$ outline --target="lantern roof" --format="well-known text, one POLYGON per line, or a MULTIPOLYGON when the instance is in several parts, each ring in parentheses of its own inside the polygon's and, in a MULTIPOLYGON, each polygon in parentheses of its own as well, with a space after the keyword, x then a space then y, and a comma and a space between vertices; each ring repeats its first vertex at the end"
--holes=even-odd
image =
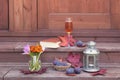
POLYGON ((97 44, 93 41, 89 41, 91 42, 88 42, 87 47, 83 52, 85 54, 89 54, 92 55, 90 54, 96 55, 100 53, 98 49, 96 49, 95 45, 97 44))

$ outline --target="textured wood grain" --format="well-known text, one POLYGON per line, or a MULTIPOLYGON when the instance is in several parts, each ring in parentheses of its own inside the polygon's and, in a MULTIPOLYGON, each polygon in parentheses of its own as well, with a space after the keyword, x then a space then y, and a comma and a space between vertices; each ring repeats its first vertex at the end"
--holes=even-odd
POLYGON ((119 9, 120 5, 120 0, 110 0, 111 2, 111 13, 114 14, 120 14, 120 7, 119 9))
POLYGON ((15 32, 20 31, 24 30, 23 29, 23 7, 22 9, 23 3, 22 4, 23 0, 14 0, 14 30, 15 32))
POLYGON ((22 32, 28 32, 37 31, 37 4, 36 0, 17 0, 19 1, 14 0, 12 1, 10 1, 10 6, 8 7, 12 8, 10 12, 10 16, 13 16, 11 17, 10 18, 11 21, 10 22, 10 30, 15 32, 19 32, 17 31, 22 32))
POLYGON ((73 19, 74 27, 75 31, 77 28, 77 30, 84 29, 111 29, 110 16, 109 9, 110 11, 109 0, 91 0, 93 1, 89 0, 63 0, 65 1, 57 0, 50 0, 52 1, 44 0, 39 0, 38 5, 39 5, 38 10, 39 10, 38 13, 39 11, 38 16, 39 16, 38 25, 39 23, 38 27, 43 27, 45 28, 47 26, 49 30, 56 30, 54 29, 63 30, 64 28, 64 24, 65 20, 67 17, 71 17, 73 19), (45 4, 47 5, 44 5, 45 4))
POLYGON ((104 66, 102 67, 100 68, 104 68, 107 69, 107 73, 105 73, 105 76, 100 76, 102 75, 96 76, 91 76, 91 73, 86 73, 88 72, 81 71, 81 73, 76 75, 77 76, 67 76, 66 77, 65 72, 61 71, 58 71, 54 70, 52 66, 49 66, 46 72, 47 73, 41 74, 43 75, 37 74, 35 74, 25 75, 18 70, 23 69, 27 69, 27 67, 23 65, 18 67, 19 66, 17 66, 14 64, 12 65, 15 65, 17 67, 15 67, 8 72, 5 77, 4 80, 74 80, 72 79, 77 80, 119 80, 120 78, 120 69, 119 69, 120 67, 116 67, 116 66, 120 66, 118 63, 118 65, 114 64, 109 65, 110 64, 103 64, 104 66), (112 65, 112 67, 110 66, 112 65), (107 66, 106 68, 105 66, 106 66, 107 66))
MULTIPOLYGON (((119 1, 108 0, 73 0, 63 0, 65 1, 57 0, 24 0, 16 1, 14 0, 14 11, 14 17, 13 17, 15 22, 14 25, 13 24, 15 30, 12 31, 22 31, 20 32, 27 31, 31 32, 34 31, 40 31, 41 29, 52 30, 58 29, 59 30, 63 30, 64 28, 64 22, 66 17, 72 17, 74 24, 74 28, 75 30, 86 29, 113 29, 113 26, 111 26, 112 21, 115 26, 116 27, 119 20, 116 15, 109 15, 115 13, 119 13, 119 10, 120 9, 116 8, 120 6, 115 6, 119 4, 119 1), (111 16, 112 18, 113 20, 111 20, 111 16), (118 1, 118 3, 116 2, 118 1), (113 12, 110 12, 111 11, 113 12)), ((11 20, 11 23, 10 24, 14 23, 11 20)), ((11 24, 10 28, 10 30, 12 26, 11 24)), ((10 2, 11 4, 11 1, 10 2)))
MULTIPOLYGON (((0 62, 28 62, 28 61, 30 57, 27 55, 22 55, 23 51, 23 47, 27 44, 32 45, 36 45, 37 42, 0 42, 1 46, 0 44, 0 62)), ((120 53, 120 43, 100 43, 98 42, 96 47, 100 50, 100 55, 99 62, 102 63, 120 63, 120 57, 119 59, 120 53)), ((45 50, 45 51, 41 56, 42 63, 43 62, 47 62, 51 63, 54 59, 56 57, 62 57, 66 58, 67 57, 69 52, 78 53, 80 53, 82 57, 83 51, 84 51, 86 47, 69 47, 71 48, 65 47, 58 47, 60 48, 53 49, 49 49, 49 48, 45 50)))
POLYGON ((32 7, 32 13, 31 14, 32 18, 31 23, 32 23, 32 27, 31 28, 33 29, 31 30, 35 32, 38 31, 38 3, 37 5, 38 1, 39 0, 32 0, 32 5, 31 3, 32 7))
POLYGON ((65 18, 68 17, 72 17, 73 23, 73 28, 74 30, 87 29, 110 29, 111 27, 110 20, 110 16, 109 14, 99 13, 83 13, 85 14, 81 13, 51 13, 49 16, 50 21, 49 22, 49 29, 54 29, 54 28, 58 30, 60 30, 60 29, 64 31, 64 28, 65 24, 64 26, 65 18))
POLYGON ((10 0, 9 3, 9 30, 10 32, 14 31, 14 0, 10 0))
POLYGON ((32 23, 32 16, 31 18, 32 12, 32 7, 31 3, 32 5, 32 0, 23 0, 23 16, 24 20, 23 18, 24 21, 23 25, 24 23, 24 28, 22 28, 26 31, 31 31, 32 23))
MULTIPOLYGON (((65 33, 65 32, 57 30, 46 31, 42 30, 44 31, 41 30, 40 32, 21 32, 23 33, 19 32, 8 32, 10 33, 6 32, 0 32, 0 41, 4 42, 7 41, 11 41, 9 42, 14 41, 16 42, 17 41, 40 41, 45 39, 57 37, 61 35, 61 36, 66 34, 65 33)), ((93 40, 99 42, 120 42, 120 30, 76 30, 76 31, 74 30, 73 34, 72 32, 73 37, 77 40, 81 40, 86 42, 87 41, 93 40)))
POLYGON ((36 6, 37 8, 36 1, 37 0, 24 0, 23 3, 23 10, 24 12, 23 13, 24 17, 23 15, 24 20, 23 18, 24 24, 24 29, 23 27, 24 31, 28 31, 30 32, 33 31, 37 31, 37 10, 36 6))
POLYGON ((115 14, 114 16, 114 14, 111 16, 112 20, 112 28, 115 29, 119 29, 120 31, 120 21, 119 23, 120 19, 120 14, 115 14))
POLYGON ((112 28, 115 29, 120 29, 120 21, 119 23, 120 19, 120 7, 119 9, 120 5, 120 0, 111 0, 111 12, 112 16, 111 14, 111 20, 112 28))
POLYGON ((0 0, 0 30, 8 30, 8 0, 0 0))
POLYGON ((61 13, 67 13, 65 12, 69 13, 67 12, 72 13, 108 13, 109 11, 109 0, 63 0, 65 1, 57 0, 51 0, 50 3, 50 8, 52 12, 61 13))
POLYGON ((0 80, 4 80, 4 76, 5 76, 7 72, 8 74, 9 69, 10 71, 11 69, 10 65, 9 67, 4 66, 0 66, 0 80))
POLYGON ((65 1, 57 0, 50 0, 52 1, 46 0, 37 0, 39 1, 33 0, 22 0, 18 1, 14 0, 15 1, 11 0, 9 2, 10 5, 14 4, 12 5, 14 6, 9 6, 10 16, 10 28, 8 29, 16 29, 12 31, 27 31, 31 32, 32 31, 36 31, 42 29, 47 29, 54 30, 55 28, 61 30, 59 29, 63 29, 64 25, 64 21, 66 17, 72 17, 74 23, 75 29, 119 29, 119 12, 120 14, 119 6, 120 0, 82 0, 63 0, 65 1), (37 24, 38 22, 38 26, 37 24), (110 15, 111 14, 113 15, 110 15))
MULTIPOLYGON (((71 17, 73 20, 73 29, 74 27, 73 36, 74 36, 78 39, 81 39, 87 41, 92 40, 101 41, 108 42, 106 41, 113 42, 118 42, 120 41, 119 32, 117 33, 112 33, 106 32, 104 33, 105 30, 111 30, 110 32, 114 31, 112 29, 116 30, 120 30, 120 22, 119 24, 120 18, 120 10, 119 8, 120 0, 63 0, 65 1, 57 0, 17 0, 19 1, 13 0, 0 0, 1 1, 2 1, 0 6, 7 3, 9 2, 9 12, 9 22, 9 28, 8 27, 4 27, 7 30, 9 29, 9 33, 8 31, 5 32, 5 33, 1 30, 0 36, 2 36, 0 39, 0 41, 29 41, 27 40, 34 41, 38 41, 46 38, 60 36, 58 35, 63 35, 65 34, 64 29, 64 24, 65 20, 67 17, 71 17), (83 34, 84 30, 89 30, 87 34, 83 34), (95 33, 91 33, 94 29, 95 31, 95 33), (102 33, 98 33, 100 32, 97 30, 101 30, 102 33)), ((1 15, 3 14, 0 14, 0 24, 3 24, 2 16, 1 15)), ((2 9, 2 7, 1 6, 0 9, 0 13, 2 9)), ((3 27, 2 28, 0 29, 3 29, 3 27)))
POLYGON ((48 26, 49 18, 48 20, 49 10, 49 4, 50 0, 38 0, 38 30, 43 29, 48 29, 49 25, 48 26))

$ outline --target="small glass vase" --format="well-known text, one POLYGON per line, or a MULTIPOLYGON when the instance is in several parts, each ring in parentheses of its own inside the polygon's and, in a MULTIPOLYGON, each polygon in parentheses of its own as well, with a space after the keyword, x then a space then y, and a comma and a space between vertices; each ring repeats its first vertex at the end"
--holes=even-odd
POLYGON ((29 62, 29 69, 31 72, 35 72, 40 70, 41 68, 41 60, 38 59, 38 56, 32 56, 30 61, 29 62))

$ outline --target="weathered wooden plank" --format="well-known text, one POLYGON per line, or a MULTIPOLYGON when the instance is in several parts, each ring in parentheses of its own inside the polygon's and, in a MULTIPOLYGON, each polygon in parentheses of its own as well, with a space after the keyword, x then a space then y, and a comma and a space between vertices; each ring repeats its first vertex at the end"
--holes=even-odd
POLYGON ((48 25, 50 30, 54 29, 63 30, 64 30, 64 26, 65 18, 67 17, 71 17, 73 19, 74 29, 78 30, 79 29, 109 29, 111 28, 110 17, 109 12, 110 8, 109 4, 110 6, 109 0, 91 0, 93 1, 89 0, 67 0, 63 1, 57 0, 51 0, 50 3, 49 21, 49 25, 48 25))
MULTIPOLYGON (((21 36, 23 37, 18 36, 20 37, 1 37, 0 41, 3 42, 24 42, 22 41, 31 42, 38 42, 42 40, 48 39, 49 38, 53 38, 53 35, 52 37, 48 36, 47 37, 43 36, 39 36, 35 37, 36 36, 32 37, 33 36, 29 37, 21 36)), ((90 41, 103 42, 111 43, 111 42, 115 43, 119 43, 120 41, 120 37, 118 38, 107 38, 103 37, 103 38, 89 37, 75 37, 76 40, 80 40, 86 42, 90 41)), ((55 37, 55 36, 54 35, 54 37, 55 37)), ((56 37, 57 37, 57 36, 56 35, 56 37)))
POLYGON ((23 14, 24 20, 23 18, 24 23, 24 27, 23 30, 26 31, 32 32, 33 31, 37 31, 37 5, 36 0, 24 0, 23 3, 23 14))
POLYGON ((4 77, 6 74, 11 68, 12 67, 0 66, 0 80, 4 80, 4 77))
POLYGON ((116 42, 120 42, 120 37, 116 38, 109 38, 105 37, 101 38, 98 37, 94 39, 96 40, 94 41, 99 42, 107 42, 107 43, 111 42, 115 43, 116 42))
POLYGON ((22 31, 23 29, 23 25, 24 27, 23 22, 23 0, 14 0, 14 32, 22 31))
MULTIPOLYGON (((12 69, 5 77, 4 80, 40 80, 38 79, 43 80, 74 80, 72 79, 76 80, 80 80, 78 79, 85 80, 102 80, 100 79, 105 80, 119 80, 120 71, 119 73, 120 70, 118 66, 118 68, 111 67, 113 68, 106 67, 107 71, 108 70, 106 74, 104 75, 106 76, 93 76, 95 77, 91 76, 91 73, 86 73, 88 72, 81 71, 81 74, 78 74, 75 76, 70 77, 69 75, 69 77, 65 75, 65 72, 59 71, 54 70, 52 67, 49 67, 47 70, 47 72, 41 75, 39 74, 29 75, 25 75, 18 70, 21 69, 26 69, 26 66, 20 66, 22 67, 17 67, 12 69)), ((112 64, 115 66, 117 65, 112 64)), ((105 65, 107 65, 106 63, 105 65)), ((102 68, 104 68, 103 66, 102 68)))
POLYGON ((120 63, 120 58, 119 57, 120 55, 115 53, 109 53, 111 54, 108 53, 109 62, 112 63, 120 63))
POLYGON ((95 12, 100 13, 109 13, 109 8, 110 10, 109 5, 109 0, 63 0, 65 1, 57 0, 51 0, 50 3, 50 7, 52 11, 50 12, 61 13, 72 13, 70 12, 75 13, 97 13, 95 12))
MULTIPOLYGON (((28 62, 28 61, 30 57, 27 54, 26 56, 21 54, 23 53, 23 47, 28 44, 31 45, 36 45, 37 42, 0 42, 1 46, 0 44, 0 61, 3 62, 28 62)), ((120 58, 118 58, 120 55, 120 43, 100 43, 98 42, 96 47, 100 50, 100 60, 99 58, 100 63, 114 63, 112 62, 116 63, 120 63, 120 58)), ((69 52, 80 53, 82 57, 83 52, 86 47, 69 47, 71 48, 67 47, 58 47, 60 48, 52 49, 46 49, 44 53, 41 56, 41 60, 44 62, 50 62, 48 63, 52 62, 55 57, 65 57, 63 58, 67 57, 69 52)))
MULTIPOLYGON (((6 62, 4 63, 12 62, 16 63, 23 62, 27 62, 27 64, 30 59, 31 58, 27 55, 22 55, 22 52, 15 51, 17 52, 13 51, 15 52, 10 53, 12 52, 0 52, 0 59, 1 63, 6 62)), ((110 51, 106 52, 108 51, 104 52, 106 53, 102 52, 100 53, 99 60, 100 63, 120 63, 120 57, 119 59, 120 53, 120 52, 116 52, 112 51, 114 52, 108 52, 110 51)), ((41 59, 43 63, 52 63, 52 61, 53 61, 55 57, 61 57, 66 58, 68 56, 68 52, 63 51, 63 52, 56 51, 54 50, 55 51, 45 52, 42 54, 40 59, 41 59)), ((82 57, 83 52, 82 54, 82 51, 77 52, 79 51, 73 52, 76 53, 78 52, 82 57)))
POLYGON ((0 0, 0 30, 8 30, 8 0, 0 0))
POLYGON ((48 24, 49 20, 48 20, 49 6, 49 1, 51 0, 38 0, 38 30, 43 29, 48 29, 48 24))
MULTIPOLYGON (((94 40, 98 42, 120 42, 120 33, 119 29, 118 31, 114 30, 116 31, 112 30, 113 31, 109 30, 111 31, 103 30, 104 31, 99 30, 95 30, 97 31, 93 30, 89 31, 90 30, 82 30, 78 31, 74 31, 73 33, 73 37, 77 40, 81 40, 86 42, 87 41, 94 40)), ((44 39, 56 37, 61 35, 65 35, 65 33, 56 31, 51 32, 47 31, 49 32, 40 31, 42 32, 37 33, 39 32, 31 32, 33 33, 25 32, 20 33, 18 32, 8 32, 10 33, 6 32, 0 32, 0 41, 5 41, 3 42, 8 41, 39 41, 44 39)))
POLYGON ((3 17, 2 13, 3 9, 2 11, 3 8, 2 3, 3 0, 0 0, 0 29, 4 28, 2 26, 2 17, 3 17))
POLYGON ((120 14, 120 7, 119 9, 120 5, 120 0, 110 0, 111 2, 111 14, 120 14))
POLYGON ((110 17, 112 18, 111 21, 112 19, 111 25, 112 23, 112 28, 115 29, 119 29, 120 31, 120 21, 119 23, 120 19, 120 14, 114 14, 110 17))
POLYGON ((22 53, 18 53, 17 51, 17 53, 13 52, 14 53, 7 52, 9 53, 0 53, 0 59, 1 63, 5 63, 4 62, 6 63, 11 62, 15 63, 16 61, 16 63, 21 62, 28 62, 30 58, 29 56, 22 55, 22 53))
POLYGON ((12 32, 14 31, 14 0, 10 0, 9 3, 9 31, 12 32))
MULTIPOLYGON (((30 38, 31 40, 29 41, 41 40, 41 36, 42 38, 42 39, 51 37, 55 37, 60 35, 64 35, 65 34, 64 29, 64 21, 66 17, 72 17, 73 19, 74 26, 73 36, 74 36, 79 39, 85 40, 86 41, 90 40, 103 41, 110 41, 116 42, 114 41, 119 41, 119 35, 120 33, 113 30, 110 31, 112 32, 105 32, 104 33, 105 29, 120 29, 120 27, 119 20, 120 22, 119 16, 120 18, 119 13, 120 13, 119 6, 120 0, 63 0, 65 1, 57 0, 17 0, 19 1, 13 0, 9 0, 9 28, 10 31, 13 31, 13 33, 9 32, 0 32, 0 36, 2 36, 0 39, 2 41, 8 40, 11 39, 10 41, 12 41, 12 39, 16 40, 18 40, 14 38, 16 37, 16 38, 20 37, 19 40, 23 40, 28 39, 27 42, 30 38), (92 32, 86 31, 85 32, 81 29, 96 29, 96 30, 92 32), (98 29, 104 29, 104 30, 98 31, 98 29), (41 30, 41 29, 45 29, 46 30, 41 30)), ((0 8, 0 12, 2 9, 3 8, 0 8)), ((4 1, 8 1, 8 0, 2 0, 4 1)))
MULTIPOLYGON (((100 53, 99 58, 99 63, 120 63, 120 60, 119 55, 120 57, 120 52, 117 53, 113 52, 107 52, 106 50, 106 53, 102 52, 100 53)), ((42 63, 47 62, 49 63, 53 62, 54 58, 57 57, 61 57, 65 59, 67 58, 65 57, 67 57, 69 53, 67 52, 50 52, 46 53, 46 52, 41 55, 41 60, 44 62, 42 63)), ((81 56, 81 60, 83 60, 82 57, 83 59, 83 55, 82 51, 80 52, 77 52, 80 54, 81 56)), ((76 52, 72 52, 74 53, 78 53, 76 52)), ((104 66, 105 66, 105 65, 104 64, 104 66)))
POLYGON ((32 14, 31 19, 32 17, 31 23, 32 21, 32 28, 31 26, 32 30, 33 31, 37 31, 38 27, 38 5, 37 1, 39 0, 32 0, 32 14))
MULTIPOLYGON (((23 50, 22 50, 25 45, 27 44, 31 45, 35 45, 36 43, 40 43, 38 42, 1 42, 0 51, 1 52, 10 52, 10 53, 14 52, 18 53, 16 52, 20 53, 21 52, 22 54, 23 50)), ((120 52, 120 43, 102 43, 98 42, 97 44, 97 48, 102 52, 112 52, 110 53, 115 52, 120 52)), ((71 51, 76 52, 81 52, 87 47, 78 47, 75 46, 71 47, 61 47, 54 49, 49 48, 51 49, 48 48, 48 50, 47 48, 45 52, 51 52, 55 53, 60 52, 58 53, 69 52, 73 52, 71 51)), ((86 45, 86 42, 85 43, 86 45)))
MULTIPOLYGON (((66 13, 68 14, 63 17, 67 17, 70 16, 71 13, 76 13, 81 14, 81 13, 86 16, 80 16, 80 18, 78 18, 79 16, 76 18, 75 19, 76 22, 75 22, 74 26, 76 26, 75 29, 81 28, 86 29, 90 29, 88 28, 95 29, 110 29, 111 27, 111 22, 112 24, 112 28, 119 29, 119 17, 118 19, 119 11, 119 0, 113 1, 115 0, 91 0, 93 1, 89 0, 67 0, 63 1, 57 0, 50 0, 52 1, 46 0, 38 0, 38 4, 36 0, 21 0, 16 2, 15 0, 10 0, 9 3, 10 19, 9 17, 10 24, 10 28, 8 29, 15 31, 19 31, 20 28, 20 31, 30 31, 31 33, 31 30, 36 31, 37 31, 37 21, 38 23, 38 29, 47 28, 53 29, 57 27, 58 28, 62 28, 64 21, 63 19, 59 19, 60 15, 57 15, 56 20, 54 15, 54 17, 51 16, 52 13, 57 14, 66 13), (85 15, 87 13, 101 13, 103 16, 95 17, 89 17, 86 15, 85 15), (104 16, 104 15, 104 13, 109 15, 108 16, 104 16), (84 27, 79 27, 76 25, 80 25, 84 27), (25 8, 25 7, 28 9, 27 11, 25 8), (114 15, 110 15, 108 14, 114 14, 114 15), (116 13, 118 15, 115 15, 116 13), (16 30, 17 28, 19 30, 16 30), (38 9, 38 14, 37 12, 38 9), (38 22, 37 20, 38 17, 38 22), (111 11, 110 9, 111 7, 111 11), (94 20, 94 24, 93 22, 94 20), (13 30, 14 28, 15 30, 13 30), (28 27, 29 26, 31 27, 28 27)), ((74 16, 78 15, 76 14, 72 15, 74 16)))
POLYGON ((8 42, 6 41, 11 42, 22 42, 23 41, 30 42, 28 41, 33 42, 37 42, 45 39, 49 37, 34 37, 36 36, 32 37, 27 37, 21 36, 23 37, 18 36, 20 37, 1 37, 0 42, 8 42))
POLYGON ((10 31, 19 32, 28 32, 37 31, 37 4, 36 0, 18 0, 20 1, 13 0, 15 1, 10 1, 9 5, 10 4, 9 8, 10 6, 10 31))
MULTIPOLYGON (((26 32, 21 32, 23 33, 19 32, 8 32, 10 33, 6 32, 0 32, 0 37, 21 37, 23 36, 26 37, 24 36, 29 37, 49 37, 47 38, 52 37, 54 37, 62 35, 65 35, 66 34, 64 30, 63 31, 57 30, 45 31, 47 30, 42 30, 39 32, 30 32, 32 33, 26 32)), ((99 37, 97 38, 102 37, 112 37, 110 38, 114 37, 112 38, 117 37, 119 38, 120 36, 120 30, 84 30, 80 29, 82 30, 74 30, 72 34, 74 35, 72 36, 79 37, 99 37)))
POLYGON ((120 7, 119 9, 120 5, 120 0, 111 0, 111 20, 112 28, 115 29, 120 29, 120 21, 119 23, 120 19, 120 7))
POLYGON ((83 13, 85 14, 81 13, 51 13, 49 16, 49 21, 50 19, 49 24, 49 29, 51 29, 56 30, 54 29, 59 30, 64 30, 65 22, 66 17, 71 17, 73 21, 73 29, 77 30, 84 29, 110 29, 111 27, 110 20, 110 16, 109 14, 99 13, 85 13, 87 14, 83 13))
MULTIPOLYGON (((77 29, 111 29, 111 22, 113 22, 115 26, 120 26, 119 25, 118 23, 119 19, 116 17, 112 17, 113 21, 111 21, 111 13, 114 12, 119 13, 119 10, 116 5, 120 4, 119 3, 109 0, 89 0, 67 0, 63 1, 57 0, 38 0, 38 4, 36 0, 25 0, 17 1, 18 5, 17 6, 16 1, 12 2, 12 0, 9 1, 10 8, 10 30, 13 27, 14 30, 12 31, 19 31, 23 32, 24 31, 28 31, 30 32, 39 30, 40 32, 40 29, 44 29, 45 28, 47 30, 55 29, 64 29, 61 27, 64 27, 64 23, 65 17, 69 17, 73 16, 73 22, 75 19, 74 25, 76 30, 77 29), (18 17, 15 13, 20 13, 18 17), (12 14, 12 9, 11 9, 12 7, 14 12, 12 14), (61 18, 61 14, 67 14, 62 16, 61 18), (101 15, 96 15, 96 13, 100 14, 101 15), (17 10, 17 8, 19 8, 19 12, 17 10), (78 15, 78 14, 82 14, 83 15, 78 15), (12 5, 13 3, 14 5, 13 7, 12 5), (93 15, 90 14, 93 13, 93 15), (13 17, 11 17, 11 16, 15 16, 13 17), (56 15, 51 15, 54 14, 56 15), (103 15, 106 14, 108 15, 103 15), (80 25, 79 27, 77 26, 80 25), (19 26, 18 28, 16 27, 19 26), (110 6, 111 3, 111 7, 110 6), (111 8, 112 8, 111 10, 110 9, 111 8), (113 12, 109 12, 111 11, 113 12), (20 16, 21 14, 21 18, 20 16), (19 29, 20 27, 20 31, 19 29), (112 3, 113 2, 115 3, 112 3), (15 7, 16 6, 18 7, 15 7), (115 8, 117 9, 114 9, 115 8), (17 29, 19 30, 16 30, 17 29)), ((116 27, 118 28, 120 27, 116 27)))
POLYGON ((24 25, 23 30, 27 31, 31 31, 32 29, 32 16, 31 18, 32 14, 32 0, 23 0, 23 19, 24 17, 23 22, 24 20, 23 27, 24 25))

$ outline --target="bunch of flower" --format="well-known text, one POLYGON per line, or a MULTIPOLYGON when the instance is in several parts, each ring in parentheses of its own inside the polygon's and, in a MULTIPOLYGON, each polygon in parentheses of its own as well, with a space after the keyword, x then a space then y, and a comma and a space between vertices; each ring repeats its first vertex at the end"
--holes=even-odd
POLYGON ((24 51, 23 55, 24 54, 30 55, 32 59, 29 63, 29 69, 32 71, 38 71, 41 67, 39 60, 40 56, 43 52, 45 49, 46 48, 44 48, 40 45, 33 46, 27 45, 26 45, 23 50, 24 51))
POLYGON ((24 51, 23 49, 24 53, 22 54, 26 54, 31 56, 31 57, 38 54, 39 54, 40 56, 41 52, 42 54, 45 49, 40 45, 33 46, 27 45, 24 47, 24 51))

